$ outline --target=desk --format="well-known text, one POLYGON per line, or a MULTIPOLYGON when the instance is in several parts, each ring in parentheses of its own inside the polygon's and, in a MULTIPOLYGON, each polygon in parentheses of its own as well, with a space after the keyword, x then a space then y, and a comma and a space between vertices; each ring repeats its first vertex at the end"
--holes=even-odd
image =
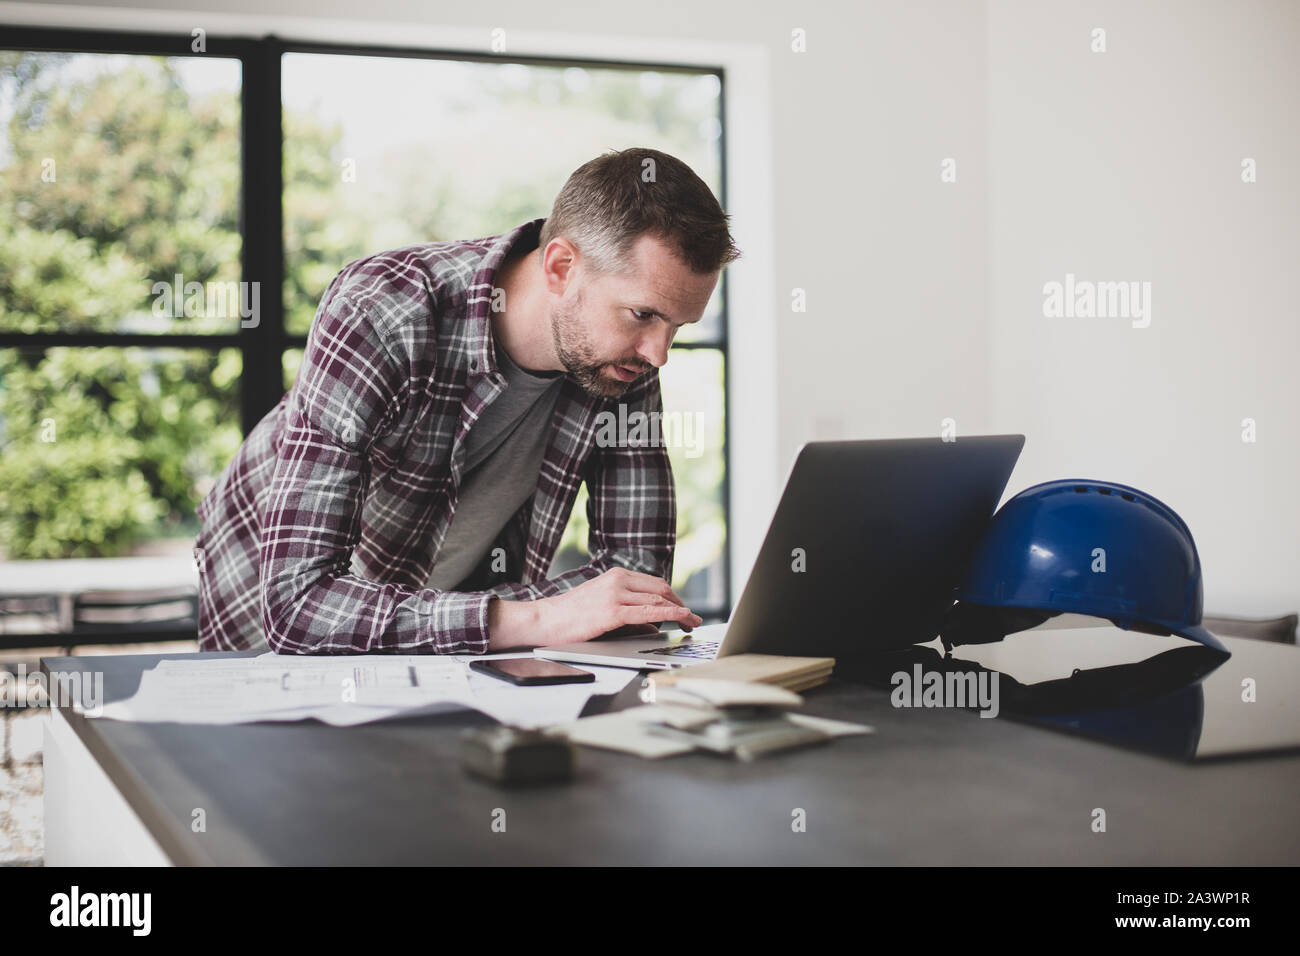
MULTIPOLYGON (((583 748, 575 782, 537 790, 503 790, 464 775, 458 764, 458 733, 490 721, 472 710, 340 729, 310 722, 224 726, 122 723, 56 711, 46 739, 46 860, 48 865, 117 863, 249 865, 396 864, 915 864, 1284 865, 1300 860, 1300 755, 1285 754, 1188 765, 1014 722, 956 710, 892 708, 886 691, 838 680, 807 693, 807 713, 875 725, 877 732, 746 764, 696 753, 657 761, 583 748), (1107 833, 1091 832, 1092 810, 1106 809, 1107 833), (791 832, 795 807, 807 812, 807 832, 791 832), (196 807, 206 814, 206 833, 190 829, 196 807), (496 810, 505 810, 506 832, 493 832, 496 810)), ((43 658, 43 671, 103 671, 106 701, 130 696, 145 669, 168 655, 43 658)), ((636 682, 614 698, 593 699, 587 712, 636 704, 636 682)))

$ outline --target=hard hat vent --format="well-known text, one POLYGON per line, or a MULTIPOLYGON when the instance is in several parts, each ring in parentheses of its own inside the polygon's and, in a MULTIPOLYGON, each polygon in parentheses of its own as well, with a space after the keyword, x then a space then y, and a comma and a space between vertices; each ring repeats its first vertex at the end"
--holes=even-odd
POLYGON ((1138 499, 1133 494, 1126 492, 1115 492, 1111 489, 1102 487, 1092 489, 1087 486, 1077 485, 1073 487, 1074 493, 1085 494, 1093 490, 1103 495, 1109 496, 1116 493, 1126 501, 1138 503, 1138 499))

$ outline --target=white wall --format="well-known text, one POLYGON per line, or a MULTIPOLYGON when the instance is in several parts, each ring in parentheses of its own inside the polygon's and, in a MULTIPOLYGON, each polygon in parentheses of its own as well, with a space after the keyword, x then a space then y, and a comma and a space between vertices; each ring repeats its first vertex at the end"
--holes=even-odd
POLYGON ((990 413, 984 306, 985 154, 983 4, 966 2, 846 5, 815 23, 805 56, 774 50, 777 199, 777 295, 781 372, 780 453, 787 466, 802 442, 819 438, 875 438, 938 434, 941 419, 954 417, 960 435, 987 431, 990 413), (808 313, 791 313, 791 289, 807 291, 808 313), (956 160, 957 182, 941 183, 940 164, 946 157, 956 160))
POLYGON ((1286 0, 1056 3, 999 0, 988 7, 990 227, 989 317, 991 330, 993 427, 1029 436, 1014 485, 1069 476, 1106 478, 1134 485, 1162 499, 1185 517, 1197 541, 1205 573, 1207 611, 1270 614, 1300 610, 1300 443, 1299 316, 1292 284, 1300 258, 1300 4, 1286 0), (1071 271, 1080 279, 1151 281, 1151 325, 1142 329, 1123 319, 1044 318, 1042 287, 1071 271), (1242 157, 1256 158, 1259 181, 1248 186, 1240 180, 1242 157), (1107 52, 1089 52, 1090 30, 1106 29, 1107 52), (1243 444, 1241 421, 1256 418, 1258 442, 1243 444))
MULTIPOLYGON (((486 7, 399 0, 191 0, 218 26, 285 21, 285 36, 314 23, 321 38, 482 46, 489 28, 504 25, 519 51, 611 56, 637 49, 688 62, 724 61, 729 70, 730 202, 745 260, 732 267, 733 562, 742 575, 749 566, 792 456, 806 439, 936 434, 942 418, 955 418, 959 434, 1021 430, 1029 439, 1009 492, 1052 477, 1089 476, 1129 482, 1167 501, 1188 519, 1202 551, 1211 611, 1277 613, 1300 608, 1300 506, 1289 492, 1297 472, 1297 314, 1285 286, 1300 255, 1295 64, 1300 61, 1300 4, 1292 2, 1075 2, 928 0, 912 3, 658 0, 655 4, 495 2, 486 7), (1094 280, 1152 281, 1152 325, 1138 330, 1118 320, 1044 319, 1041 286, 1068 273, 1094 280), (1244 155, 1258 159, 1259 183, 1242 185, 1238 167, 1244 155), (1108 52, 1089 53, 1089 30, 1106 27, 1108 52), (1258 420, 1258 442, 1240 442, 1243 417, 1258 420), (806 289, 808 312, 791 312, 791 290, 806 289), (807 30, 807 53, 790 51, 793 28, 807 30), (957 162, 957 182, 940 182, 940 162, 957 162)), ((169 1, 92 4, 0 5, 0 20, 105 26, 104 17, 130 17, 137 29, 173 29, 187 20, 169 1)))

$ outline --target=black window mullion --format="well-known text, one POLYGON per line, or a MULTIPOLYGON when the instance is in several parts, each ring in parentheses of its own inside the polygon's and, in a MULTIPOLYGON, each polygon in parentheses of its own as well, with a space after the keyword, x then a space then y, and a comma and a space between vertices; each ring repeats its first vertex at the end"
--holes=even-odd
MULTIPOLYGON (((306 336, 286 334, 283 294, 285 269, 283 207, 284 184, 281 59, 285 51, 501 62, 505 60, 539 66, 603 66, 694 73, 704 70, 716 72, 722 85, 721 202, 726 208, 726 154, 725 75, 722 69, 689 64, 606 62, 565 57, 506 57, 470 54, 459 50, 397 49, 346 44, 287 43, 275 37, 207 37, 206 55, 236 57, 242 62, 241 101, 241 190, 240 195, 241 271, 243 281, 260 283, 258 324, 213 337, 191 333, 152 335, 133 333, 0 333, 0 347, 48 348, 56 345, 137 347, 166 346, 215 350, 236 345, 241 349, 240 408, 242 430, 246 436, 284 394, 282 363, 285 348, 305 348, 306 336)), ((7 27, 0 48, 14 49, 177 56, 195 56, 189 33, 160 34, 7 27)), ((724 364, 723 519, 729 535, 731 510, 729 433, 732 409, 729 368, 724 364)), ((729 362, 727 275, 723 273, 723 325, 719 336, 697 342, 675 343, 675 349, 715 349, 729 362)), ((705 609, 729 617, 732 602, 729 551, 724 549, 724 609, 705 609)))
POLYGON ((141 348, 173 348, 217 350, 223 348, 241 345, 242 339, 236 335, 181 333, 150 333, 54 332, 44 333, 0 332, 0 348, 100 347, 141 348))
POLYGON ((183 56, 242 57, 248 44, 241 38, 221 37, 204 37, 204 52, 194 51, 195 38, 187 31, 162 34, 104 30, 71 30, 63 28, 27 27, 6 26, 0 42, 0 49, 58 53, 67 52, 156 56, 183 56))
MULTIPOLYGON (((728 270, 724 269, 721 277, 722 295, 721 329, 718 338, 718 346, 722 355, 723 367, 722 498, 724 530, 723 555, 724 606, 722 620, 730 620, 733 609, 732 567, 730 557, 732 504, 730 486, 732 475, 729 437, 732 424, 732 416, 729 334, 730 294, 728 283, 728 270)), ((728 191, 727 172, 727 154, 726 73, 719 68, 719 119, 721 134, 719 141, 719 202, 723 209, 727 208, 728 191)))
POLYGON ((283 268, 283 144, 281 78, 282 43, 273 36, 253 42, 244 57, 241 90, 241 198, 242 270, 244 282, 259 282, 259 315, 257 324, 240 329, 243 364, 241 379, 241 424, 245 436, 283 397, 282 352, 284 345, 283 268))

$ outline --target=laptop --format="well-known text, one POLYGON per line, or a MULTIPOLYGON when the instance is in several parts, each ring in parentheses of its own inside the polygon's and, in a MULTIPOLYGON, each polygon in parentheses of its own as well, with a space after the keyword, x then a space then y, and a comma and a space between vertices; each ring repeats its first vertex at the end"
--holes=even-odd
POLYGON ((536 648, 535 656, 558 661, 653 669, 687 666, 741 653, 833 657, 844 664, 865 653, 932 641, 953 601, 962 575, 1002 495, 1025 441, 1022 435, 962 437, 950 442, 937 438, 809 442, 797 456, 753 568, 729 621, 684 632, 674 631, 639 637, 598 638, 590 641, 536 648))

